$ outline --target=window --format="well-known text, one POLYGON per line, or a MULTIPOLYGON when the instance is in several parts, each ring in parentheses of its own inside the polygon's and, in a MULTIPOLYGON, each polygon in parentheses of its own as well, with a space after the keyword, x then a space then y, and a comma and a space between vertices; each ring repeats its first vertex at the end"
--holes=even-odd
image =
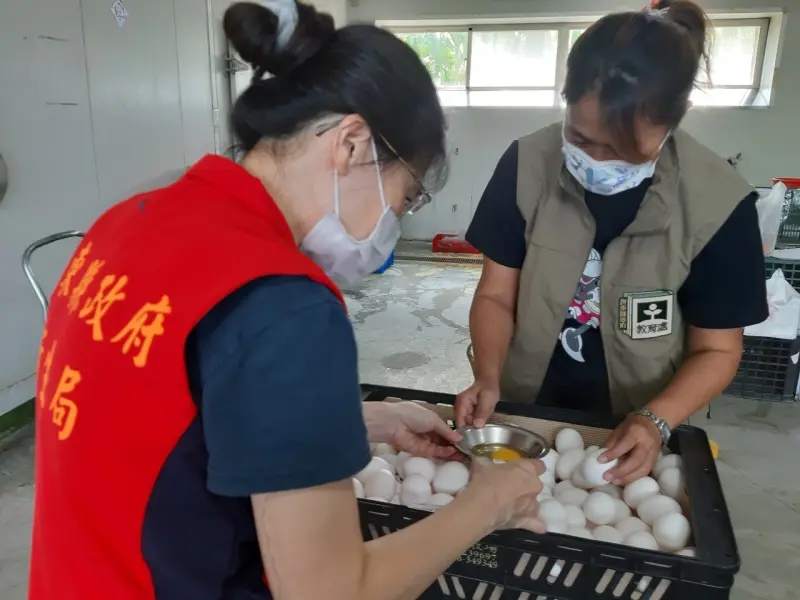
MULTIPOLYGON (((394 28, 395 33, 415 50, 432 75, 444 106, 510 106, 557 107, 562 105, 560 90, 563 86, 568 53, 591 23, 547 23, 524 25, 482 25, 447 28, 394 28)), ((692 94, 692 102, 698 106, 747 106, 753 103, 759 91, 770 18, 757 19, 735 19, 715 21, 711 53, 711 74, 700 73, 698 88, 692 94)))

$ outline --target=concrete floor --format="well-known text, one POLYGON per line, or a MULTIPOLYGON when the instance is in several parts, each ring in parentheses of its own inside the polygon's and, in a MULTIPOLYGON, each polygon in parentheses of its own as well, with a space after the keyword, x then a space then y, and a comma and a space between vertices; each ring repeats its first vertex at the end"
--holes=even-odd
MULTIPOLYGON (((692 423, 705 428, 722 449, 718 465, 740 545, 742 568, 731 597, 735 600, 794 600, 800 597, 800 405, 761 403, 722 397, 715 402, 712 421, 699 414, 692 423)), ((457 392, 471 383, 471 374, 465 356, 468 339, 468 310, 479 274, 478 268, 402 262, 380 276, 372 277, 345 293, 360 347, 360 371, 363 382, 448 392, 457 392)), ((33 450, 30 430, 0 442, 0 600, 22 600, 26 599, 27 567, 33 488, 33 450)))

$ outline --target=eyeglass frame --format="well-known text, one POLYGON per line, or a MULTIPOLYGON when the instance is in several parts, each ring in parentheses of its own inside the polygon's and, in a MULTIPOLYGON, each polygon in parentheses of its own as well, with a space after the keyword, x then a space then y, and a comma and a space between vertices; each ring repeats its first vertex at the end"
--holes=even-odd
MULTIPOLYGON (((432 202, 432 194, 426 190, 423 183, 409 163, 404 159, 400 155, 394 147, 382 134, 378 133, 377 136, 401 164, 410 174, 420 189, 415 198, 405 197, 405 208, 401 216, 413 215, 420 210, 432 202)), ((334 122, 321 124, 316 128, 315 135, 319 137, 339 126, 342 122, 342 119, 334 122)))

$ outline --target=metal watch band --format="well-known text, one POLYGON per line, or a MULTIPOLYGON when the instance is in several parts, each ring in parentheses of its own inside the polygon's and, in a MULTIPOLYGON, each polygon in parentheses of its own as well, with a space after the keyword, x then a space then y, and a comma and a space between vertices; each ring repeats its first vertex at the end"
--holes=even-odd
POLYGON ((671 437, 672 432, 668 424, 665 420, 646 409, 640 409, 635 413, 645 417, 652 421, 658 429, 662 439, 663 446, 667 446, 671 437))

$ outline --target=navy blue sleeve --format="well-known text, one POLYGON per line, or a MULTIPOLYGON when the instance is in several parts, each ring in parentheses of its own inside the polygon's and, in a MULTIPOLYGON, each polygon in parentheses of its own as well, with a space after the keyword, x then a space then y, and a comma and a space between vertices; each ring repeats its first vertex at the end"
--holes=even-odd
POLYGON ((361 402, 354 335, 343 306, 327 288, 302 277, 270 277, 254 281, 227 298, 203 319, 194 331, 201 412, 208 455, 208 490, 223 496, 236 497, 317 486, 351 477, 368 463, 370 455, 361 402))
POLYGON ((756 206, 758 196, 754 193, 746 198, 736 207, 727 220, 693 261, 690 274, 679 291, 678 298, 684 318, 690 325, 708 329, 734 329, 763 322, 769 316, 765 285, 766 278, 762 243, 756 206))
POLYGON ((487 257, 493 261, 510 268, 521 269, 526 255, 525 230, 525 222, 517 205, 518 142, 515 141, 502 156, 480 200, 474 216, 466 234, 466 240, 487 257))

